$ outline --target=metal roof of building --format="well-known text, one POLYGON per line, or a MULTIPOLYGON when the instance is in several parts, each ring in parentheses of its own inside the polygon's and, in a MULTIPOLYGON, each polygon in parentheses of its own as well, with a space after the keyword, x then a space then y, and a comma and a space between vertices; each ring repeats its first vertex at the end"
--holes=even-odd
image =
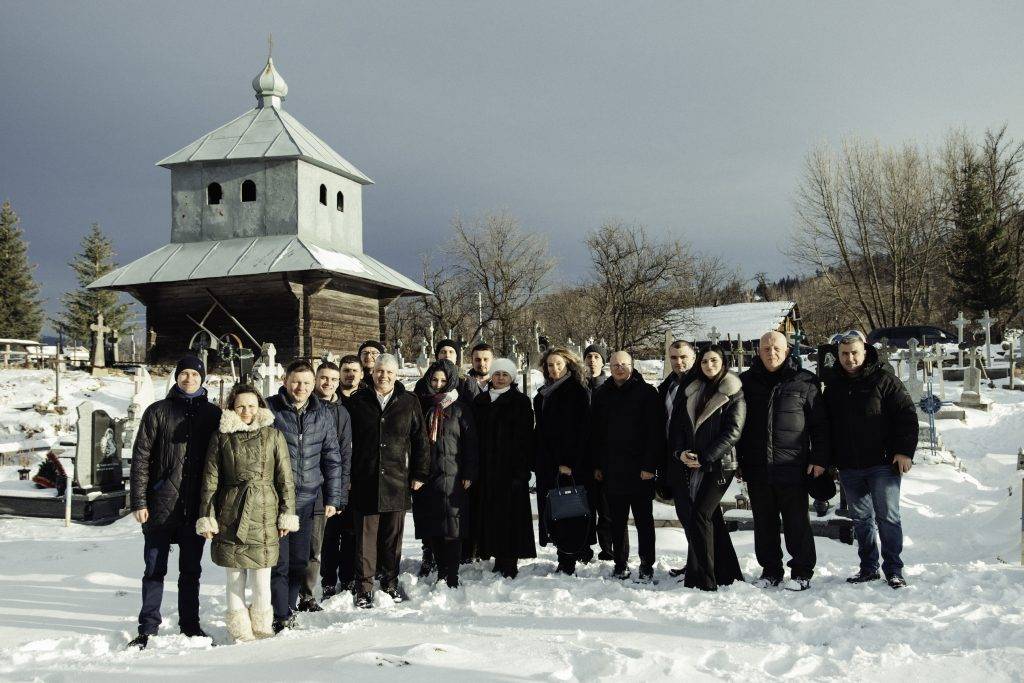
POLYGON ((158 162, 157 165, 166 167, 193 162, 281 158, 299 158, 340 174, 362 184, 373 184, 370 179, 287 112, 277 107, 259 106, 198 139, 189 145, 158 162))
POLYGON ((348 253, 322 247, 291 235, 168 244, 90 283, 89 288, 125 289, 133 286, 214 278, 285 272, 320 271, 337 274, 409 293, 431 295, 430 291, 412 280, 367 255, 348 253))
POLYGON ((670 312, 666 318, 676 339, 692 340, 704 342, 708 340, 707 335, 714 327, 724 340, 727 334, 735 340, 747 341, 758 340, 765 332, 778 329, 784 320, 794 308, 796 302, 788 301, 772 301, 743 303, 675 310, 670 312))

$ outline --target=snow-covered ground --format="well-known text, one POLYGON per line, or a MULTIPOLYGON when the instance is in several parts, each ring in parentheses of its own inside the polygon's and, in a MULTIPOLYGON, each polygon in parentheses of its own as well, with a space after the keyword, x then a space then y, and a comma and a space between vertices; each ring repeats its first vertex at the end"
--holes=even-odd
MULTIPOLYGON (((741 583, 712 594, 686 590, 666 573, 685 559, 685 541, 679 528, 658 528, 657 585, 643 586, 611 580, 609 562, 580 567, 576 577, 554 576, 554 551, 547 547, 512 581, 495 578, 488 563, 463 568, 463 588, 453 591, 416 580, 419 548, 407 524, 402 579, 413 599, 397 606, 379 592, 376 610, 356 610, 344 595, 326 602, 324 613, 300 615, 298 629, 267 641, 211 648, 206 642, 191 643, 176 634, 174 554, 164 597, 165 634, 142 653, 123 649, 135 631, 141 573, 142 532, 129 517, 104 527, 75 525, 66 530, 58 520, 0 518, 0 680, 136 680, 144 676, 232 680, 420 680, 439 677, 454 680, 776 680, 959 680, 1016 681, 1024 680, 1024 572, 1019 565, 1021 500, 1015 453, 1024 443, 1024 393, 995 390, 992 413, 970 411, 967 423, 939 422, 942 438, 967 467, 964 473, 948 465, 918 463, 904 480, 903 495, 907 589, 894 592, 882 583, 850 587, 843 579, 857 567, 855 547, 817 538, 818 570, 810 592, 763 591, 741 583)), ((56 417, 17 409, 51 398, 44 373, 0 371, 0 441, 24 437, 23 425, 52 436, 56 417)), ((94 379, 78 374, 64 379, 69 405, 87 396, 116 414, 123 414, 132 389, 130 378, 94 379)), ((210 634, 225 643, 223 569, 204 563, 202 619, 210 634)), ((750 532, 732 534, 747 578, 758 576, 750 532)))

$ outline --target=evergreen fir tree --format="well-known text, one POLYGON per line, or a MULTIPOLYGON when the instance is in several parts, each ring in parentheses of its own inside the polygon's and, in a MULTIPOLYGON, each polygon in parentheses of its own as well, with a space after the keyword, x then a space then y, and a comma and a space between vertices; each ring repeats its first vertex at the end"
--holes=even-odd
POLYGON ((35 266, 29 264, 27 257, 27 245, 23 238, 23 233, 19 226, 19 220, 9 201, 4 201, 0 209, 0 337, 30 339, 39 339, 43 318, 39 296, 39 287, 31 274, 35 266))
POLYGON ((994 314, 1011 308, 1014 298, 1013 268, 1005 229, 996 218, 980 165, 975 159, 967 159, 961 166, 957 185, 954 192, 952 207, 953 230, 950 243, 950 258, 951 274, 957 286, 954 290, 954 298, 959 307, 980 315, 986 308, 994 314))
POLYGON ((63 331, 66 338, 77 340, 88 346, 91 339, 90 325, 94 323, 99 313, 104 315, 104 324, 123 335, 131 331, 131 327, 127 322, 128 304, 119 303, 117 292, 108 290, 89 290, 86 286, 117 267, 113 260, 115 254, 110 240, 102 233, 98 224, 93 223, 90 231, 81 242, 82 251, 69 264, 75 272, 79 288, 62 296, 64 310, 57 324, 63 331))

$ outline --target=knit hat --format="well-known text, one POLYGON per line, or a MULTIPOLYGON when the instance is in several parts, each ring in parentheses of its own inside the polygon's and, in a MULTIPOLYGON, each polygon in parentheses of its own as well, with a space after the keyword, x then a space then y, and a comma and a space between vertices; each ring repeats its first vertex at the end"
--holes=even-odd
POLYGON ((607 349, 603 346, 595 343, 587 346, 583 353, 583 357, 592 352, 599 354, 601 356, 602 360, 607 361, 608 357, 607 349))
POLYGON ((361 355, 362 351, 367 348, 373 348, 377 349, 381 353, 385 353, 385 349, 383 345, 379 342, 375 340, 366 340, 359 346, 357 355, 361 355))
POLYGON ((491 362, 490 371, 492 375, 497 372, 503 372, 509 374, 515 382, 518 372, 516 364, 511 360, 507 358, 498 358, 491 362))
POLYGON ((457 354, 459 346, 454 340, 448 339, 443 339, 438 341, 434 349, 435 358, 442 348, 446 347, 450 347, 456 351, 457 354))
POLYGON ((198 357, 191 355, 186 355, 179 360, 176 366, 174 376, 176 380, 183 370, 190 369, 199 373, 201 377, 201 381, 205 381, 206 375, 206 369, 203 363, 198 357))

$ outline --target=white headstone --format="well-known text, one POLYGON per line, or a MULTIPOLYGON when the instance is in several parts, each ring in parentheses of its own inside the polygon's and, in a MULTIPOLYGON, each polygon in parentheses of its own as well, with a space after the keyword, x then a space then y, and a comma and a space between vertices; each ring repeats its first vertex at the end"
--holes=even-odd
POLYGON ((985 347, 986 367, 991 368, 992 366, 991 349, 991 325, 998 320, 989 316, 989 310, 985 308, 983 316, 975 321, 984 327, 985 337, 985 347))

